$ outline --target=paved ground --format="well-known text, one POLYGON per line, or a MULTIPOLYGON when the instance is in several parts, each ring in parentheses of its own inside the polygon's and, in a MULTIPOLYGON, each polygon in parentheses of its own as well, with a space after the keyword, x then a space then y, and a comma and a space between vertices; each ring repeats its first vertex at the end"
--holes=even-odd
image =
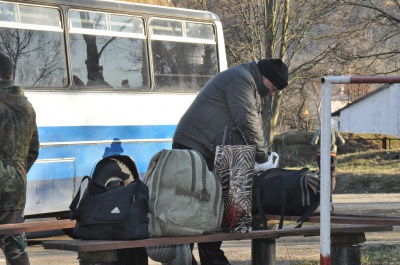
MULTIPOLYGON (((333 201, 335 205, 335 212, 385 214, 391 215, 400 216, 400 194, 342 194, 333 196, 333 201)), ((293 237, 289 238, 282 238, 277 240, 277 251, 276 255, 278 260, 277 265, 283 265, 290 264, 290 260, 307 260, 311 259, 318 260, 320 251, 319 237, 311 237, 307 238, 301 237, 293 237)), ((72 252, 51 250, 44 250, 40 245, 43 238, 36 234, 30 234, 29 245, 28 249, 31 261, 31 265, 48 265, 52 264, 63 265, 78 265, 77 254, 72 252)), ((232 265, 243 265, 252 264, 249 262, 251 255, 251 241, 238 241, 236 242, 223 242, 223 248, 232 265)), ((377 245, 383 244, 394 245, 400 245, 400 227, 395 227, 395 231, 391 232, 377 233, 366 233, 368 245, 374 244, 377 245)), ((68 239, 59 230, 52 234, 50 239, 68 239)), ((6 265, 3 256, 0 256, 0 265, 6 265)), ((149 265, 160 264, 150 260, 149 265)), ((197 256, 196 248, 193 253, 197 256)))

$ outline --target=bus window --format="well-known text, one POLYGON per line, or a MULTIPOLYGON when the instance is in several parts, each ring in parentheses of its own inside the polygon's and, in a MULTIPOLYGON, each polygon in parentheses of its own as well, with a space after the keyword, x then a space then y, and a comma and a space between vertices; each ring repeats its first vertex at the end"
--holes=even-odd
POLYGON ((16 14, 17 12, 15 10, 16 5, 14 4, 8 3, 4 3, 0 2, 0 21, 11 22, 16 22, 16 14))
POLYGON ((183 22, 181 21, 169 20, 153 19, 151 25, 152 34, 154 35, 175 36, 183 37, 183 22))
POLYGON ((33 14, 32 11, 32 6, 28 6, 20 5, 19 8, 19 14, 21 23, 32 24, 46 26, 61 27, 60 20, 60 16, 58 10, 49 8, 39 7, 34 7, 35 12, 33 14))
POLYGON ((69 14, 70 22, 70 45, 73 75, 80 80, 88 88, 141 89, 148 89, 150 84, 147 57, 147 51, 145 43, 144 24, 143 20, 138 17, 72 10, 69 14))
POLYGON ((103 30, 107 30, 106 15, 105 13, 92 12, 78 11, 70 11, 69 14, 69 19, 72 28, 82 28, 86 29, 103 30))
POLYGON ((209 79, 218 72, 218 66, 214 28, 211 24, 191 23, 192 22, 161 19, 153 19, 150 21, 151 33, 151 44, 154 67, 155 85, 157 90, 180 91, 197 91, 201 89, 209 79))
POLYGON ((14 78, 16 83, 26 88, 35 87, 61 88, 67 86, 67 71, 64 46, 64 40, 62 31, 60 14, 57 9, 37 6, 0 2, 0 9, 2 12, 0 18, 0 52, 4 53, 14 60, 15 72, 14 78))
POLYGON ((210 40, 214 40, 215 37, 214 30, 213 26, 211 25, 196 23, 191 23, 187 22, 186 25, 186 36, 190 38, 206 39, 210 40))
POLYGON ((137 18, 128 16, 114 15, 110 15, 110 25, 111 31, 117 32, 136 33, 142 35, 144 35, 143 21, 141 18, 137 18))

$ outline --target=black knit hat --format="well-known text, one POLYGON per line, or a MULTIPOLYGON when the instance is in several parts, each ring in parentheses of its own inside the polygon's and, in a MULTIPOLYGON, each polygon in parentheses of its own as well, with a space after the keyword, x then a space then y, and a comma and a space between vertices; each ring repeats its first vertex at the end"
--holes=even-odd
POLYGON ((258 62, 258 67, 262 75, 268 79, 277 89, 281 90, 285 88, 288 84, 288 69, 286 65, 279 59, 263 59, 258 62))

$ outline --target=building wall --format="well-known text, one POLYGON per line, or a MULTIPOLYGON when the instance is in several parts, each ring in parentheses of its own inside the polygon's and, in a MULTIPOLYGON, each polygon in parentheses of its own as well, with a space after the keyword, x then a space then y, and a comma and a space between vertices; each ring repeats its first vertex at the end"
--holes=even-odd
POLYGON ((382 90, 344 109, 340 113, 340 131, 358 133, 375 133, 393 135, 391 136, 400 137, 400 84, 395 84, 387 88, 382 90))

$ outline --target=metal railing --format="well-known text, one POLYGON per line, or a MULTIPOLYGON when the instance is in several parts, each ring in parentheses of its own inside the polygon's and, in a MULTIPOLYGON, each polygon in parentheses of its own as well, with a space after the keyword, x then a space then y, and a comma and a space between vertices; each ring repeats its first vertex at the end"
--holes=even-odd
POLYGON ((331 112, 332 84, 369 83, 400 83, 400 76, 326 76, 321 78, 322 88, 322 99, 321 112, 322 116, 321 129, 321 210, 320 214, 321 218, 320 243, 320 265, 331 265, 330 253, 330 240, 331 242, 330 233, 331 233, 330 226, 330 194, 331 190, 330 173, 330 158, 331 124, 331 112))

